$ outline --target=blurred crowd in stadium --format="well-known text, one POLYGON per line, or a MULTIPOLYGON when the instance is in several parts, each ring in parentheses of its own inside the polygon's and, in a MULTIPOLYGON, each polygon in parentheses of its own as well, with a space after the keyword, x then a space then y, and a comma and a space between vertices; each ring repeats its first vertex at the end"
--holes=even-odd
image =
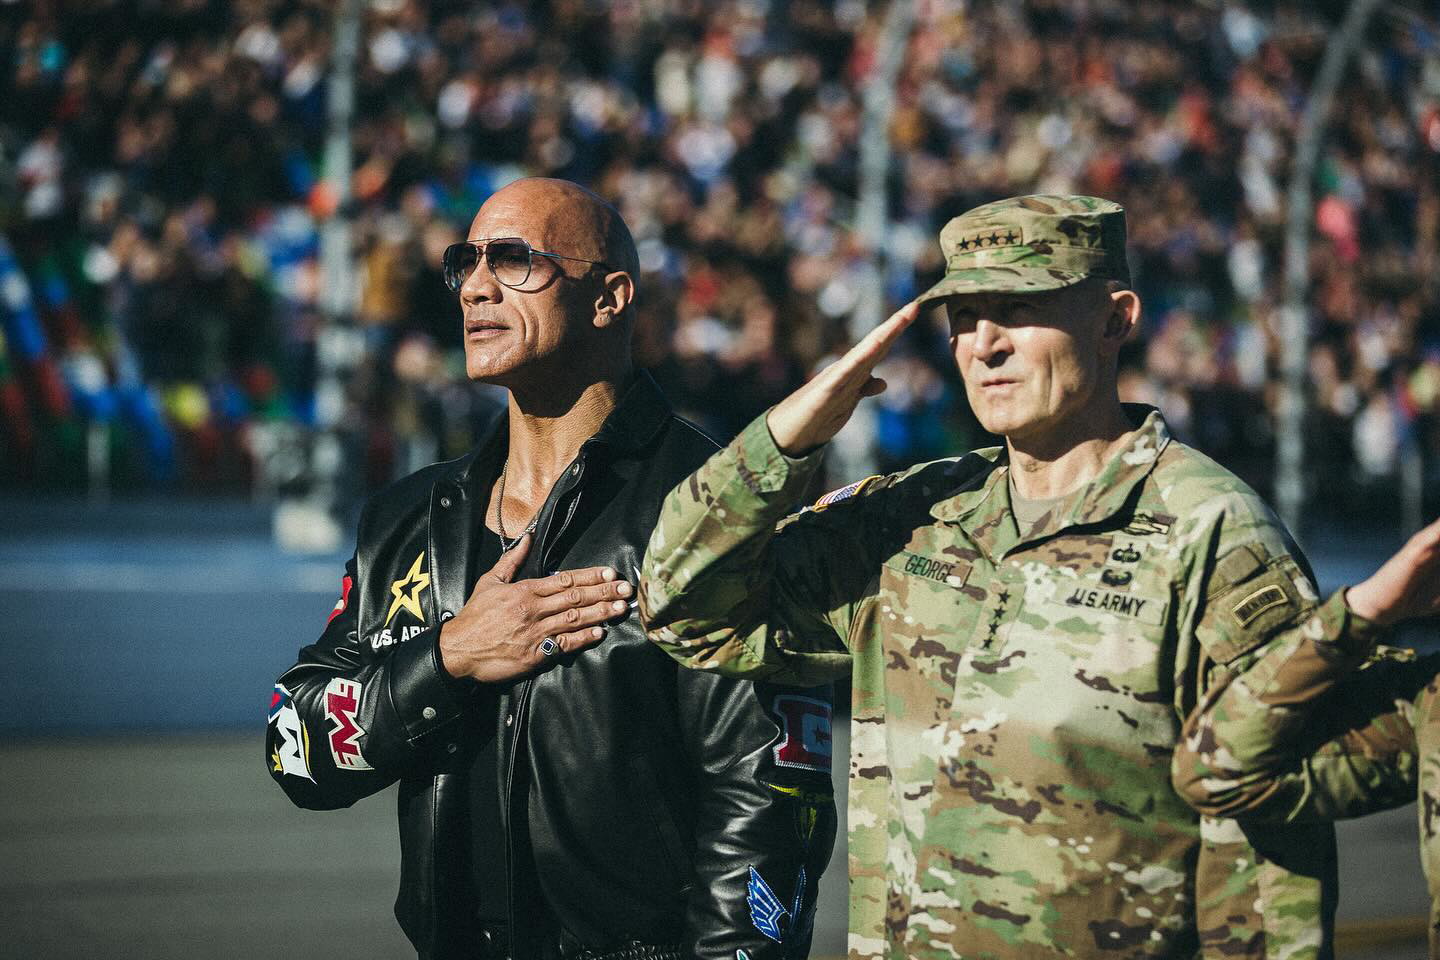
MULTIPOLYGON (((873 71, 885 4, 850 0, 555 0, 551 3, 371 0, 365 14, 355 109, 356 316, 368 349, 353 393, 370 486, 431 459, 459 454, 498 399, 464 384, 458 308, 440 280, 439 256, 496 186, 528 173, 578 179, 616 202, 639 242, 644 272, 637 352, 688 415, 727 437, 852 339, 856 304, 877 283, 896 307, 942 272, 936 236, 947 218, 981 202, 1023 192, 1090 192, 1128 206, 1132 265, 1148 321, 1126 358, 1124 394, 1160 405, 1176 431, 1267 489, 1277 395, 1285 190, 1299 116, 1341 2, 920 1, 889 128, 895 147, 883 267, 875 267, 854 232, 862 94, 873 71)), ((54 489, 85 475, 86 437, 101 429, 111 443, 116 488, 245 492, 282 487, 303 473, 294 455, 315 415, 319 227, 337 206, 321 177, 332 0, 0 0, 0 321, 0 483, 54 489)), ((1383 9, 1340 90, 1319 173, 1312 254, 1311 475, 1331 504, 1389 488, 1403 459, 1440 454, 1440 180, 1440 18, 1396 4, 1383 9)), ((967 411, 941 330, 920 329, 891 362, 874 424, 882 466, 927 458, 985 442, 967 411)))

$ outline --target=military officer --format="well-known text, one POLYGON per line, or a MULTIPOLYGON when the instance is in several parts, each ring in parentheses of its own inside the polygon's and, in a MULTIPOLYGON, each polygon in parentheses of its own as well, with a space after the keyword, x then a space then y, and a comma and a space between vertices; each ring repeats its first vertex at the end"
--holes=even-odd
POLYGON ((1303 560, 1271 510, 1232 473, 1171 437, 1158 410, 1120 403, 1115 382, 1119 349, 1139 321, 1141 302, 1129 285, 1123 209, 1096 197, 1028 196, 987 204, 950 221, 939 237, 949 271, 939 283, 876 329, 840 360, 755 422, 668 496, 649 545, 638 594, 651 639, 689 668, 806 684, 852 671, 850 798, 850 957, 1225 956, 1329 957, 1334 896, 1334 836, 1327 825, 1276 827, 1249 834, 1235 821, 1199 817, 1171 787, 1170 766, 1181 721, 1210 686, 1246 672, 1267 649, 1312 621, 1325 636, 1363 644, 1377 627, 1334 597, 1322 604, 1303 560), (885 389, 871 371, 921 310, 940 312, 973 412, 1005 445, 852 483, 788 518, 830 440, 863 398, 885 389))

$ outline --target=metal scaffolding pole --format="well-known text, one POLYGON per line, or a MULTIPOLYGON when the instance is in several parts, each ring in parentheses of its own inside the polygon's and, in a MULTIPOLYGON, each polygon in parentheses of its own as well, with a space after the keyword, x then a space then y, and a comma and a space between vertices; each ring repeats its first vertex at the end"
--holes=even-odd
POLYGON ((1331 35, 1301 119, 1287 194, 1284 302, 1281 315, 1282 377, 1277 424, 1276 476, 1275 493, 1279 512, 1287 527, 1299 533, 1306 500, 1304 432, 1307 411, 1306 384, 1309 343, 1309 257, 1311 226, 1314 214, 1313 179, 1334 96, 1379 0, 1354 0, 1339 29, 1331 35))
MULTIPOLYGON (((866 84, 863 95, 859 160, 860 181, 854 225, 868 262, 868 282, 862 286, 852 313, 849 333, 855 341, 883 320, 885 305, 885 279, 888 266, 883 251, 888 222, 888 180, 892 157, 890 127, 894 110, 895 88, 915 17, 915 0, 891 0, 881 30, 874 69, 866 84)), ((862 400, 854 415, 836 438, 830 453, 830 469, 838 476, 861 476, 876 473, 874 398, 862 400)))
MULTIPOLYGON (((883 281, 886 265, 883 251, 888 219, 888 181, 892 156, 890 128, 894 110, 895 88, 915 16, 914 0, 893 0, 888 9, 879 39, 875 68, 866 85, 863 96, 859 164, 860 178, 855 227, 876 276, 883 281)), ((883 283, 862 290, 853 315, 852 333, 857 338, 881 322, 885 305, 883 283)))
POLYGON ((278 541, 289 548, 307 552, 331 552, 340 546, 344 536, 341 526, 355 470, 348 384, 365 351, 363 335, 353 325, 358 288, 351 230, 352 171, 351 129, 355 97, 355 71, 358 56, 364 0, 342 0, 336 11, 328 86, 328 130, 323 163, 323 179, 334 209, 320 229, 320 309, 324 320, 316 336, 317 379, 315 390, 315 423, 310 462, 313 484, 309 496, 302 502, 280 503, 274 524, 278 541))

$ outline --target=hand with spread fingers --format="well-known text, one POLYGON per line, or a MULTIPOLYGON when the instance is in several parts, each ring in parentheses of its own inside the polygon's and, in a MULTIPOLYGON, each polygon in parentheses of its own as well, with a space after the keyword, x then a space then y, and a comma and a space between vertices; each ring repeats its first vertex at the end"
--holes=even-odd
POLYGON ((528 533, 515 547, 503 554, 490 571, 480 577, 464 607, 441 628, 439 646, 442 663, 449 674, 488 683, 509 681, 539 671, 563 653, 574 653, 598 644, 604 637, 603 623, 626 613, 634 587, 617 577, 616 571, 605 566, 562 571, 541 579, 512 582, 532 543, 528 533))
POLYGON ((1377 623, 1388 624, 1407 619, 1440 613, 1440 520, 1436 520, 1412 536, 1404 546, 1368 579, 1346 590, 1346 602, 1353 611, 1377 623))
POLYGON ((871 331, 843 356, 774 407, 767 416, 767 425, 779 449, 788 456, 797 458, 812 452, 831 440, 851 417, 862 398, 878 394, 887 387, 884 381, 872 375, 874 368, 882 361, 898 338, 914 319, 918 311, 918 305, 912 301, 871 331))

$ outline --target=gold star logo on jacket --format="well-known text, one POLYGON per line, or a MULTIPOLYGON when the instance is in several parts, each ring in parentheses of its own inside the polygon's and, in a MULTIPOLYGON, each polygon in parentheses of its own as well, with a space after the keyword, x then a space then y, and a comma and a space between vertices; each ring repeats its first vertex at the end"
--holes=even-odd
POLYGON ((420 601, 420 595, 430 584, 430 576, 424 568, 425 554, 423 550, 416 558, 405 576, 393 582, 390 590, 394 598, 384 622, 387 627, 399 609, 405 609, 423 624, 426 620, 420 601))

